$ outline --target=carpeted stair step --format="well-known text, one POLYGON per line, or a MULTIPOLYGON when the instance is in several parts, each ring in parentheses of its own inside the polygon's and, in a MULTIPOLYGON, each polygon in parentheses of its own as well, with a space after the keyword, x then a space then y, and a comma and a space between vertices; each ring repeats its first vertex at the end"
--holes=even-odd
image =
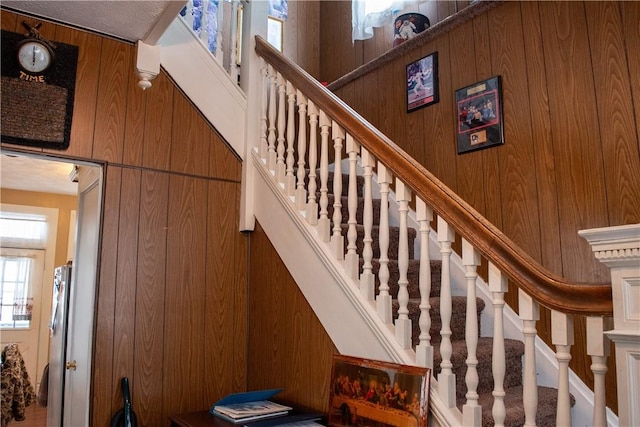
MULTIPOLYGON (((462 296, 454 296, 452 299, 452 316, 450 324, 452 333, 451 340, 465 340, 466 297, 462 296)), ((440 305, 440 298, 436 297, 429 298, 431 308, 430 313, 431 323, 430 332, 432 345, 438 344, 441 340, 440 334, 441 328, 440 305)), ((419 338, 420 330, 419 326, 420 306, 420 299, 410 299, 408 303, 408 316, 412 321, 412 346, 415 347, 419 342, 419 338)), ((398 315, 399 303, 394 299, 392 303, 392 313, 394 321, 398 315)), ((484 307, 484 300, 477 298, 478 323, 484 307)))
MULTIPOLYGON (((419 287, 420 261, 416 259, 409 260, 407 272, 408 286, 409 297, 419 299, 421 295, 419 287)), ((439 296, 440 292, 441 276, 441 261, 431 261, 431 296, 439 296)), ((397 259, 388 261, 389 279, 388 284, 390 289, 389 291, 391 295, 397 295, 398 289, 399 271, 397 259)), ((379 259, 372 259, 372 269, 375 276, 375 290, 377 295, 380 284, 378 275, 380 266, 379 259)), ((364 262, 361 258, 360 267, 361 273, 364 262)))
MULTIPOLYGON (((538 386, 538 405, 536 417, 536 425, 539 427, 556 427, 557 395, 557 389, 542 386, 538 386)), ((523 426, 525 421, 523 402, 523 389, 521 385, 505 388, 505 396, 504 400, 506 411, 505 426, 510 427, 523 426)), ((491 427, 495 425, 492 413, 492 407, 494 399, 490 393, 486 393, 479 396, 479 404, 483 407, 482 422, 483 427, 491 427)), ((571 395, 571 405, 575 405, 575 399, 571 395)), ((459 407, 462 411, 463 400, 459 407)))
MULTIPOLYGON (((389 227, 389 238, 388 259, 398 259, 398 246, 400 229, 397 227, 389 227)), ((380 251, 379 244, 377 244, 379 233, 379 226, 373 226, 371 231, 373 242, 372 246, 373 254, 373 258, 380 258, 380 251)), ((357 253, 361 255, 364 248, 364 226, 360 225, 356 225, 357 237, 356 239, 357 253)), ((409 259, 414 259, 414 244, 417 234, 416 229, 408 228, 408 249, 409 259)), ((347 233, 349 228, 347 224, 341 224, 342 236, 344 236, 344 249, 346 254, 348 243, 347 233)), ((330 230, 331 235, 334 230, 330 230)))
MULTIPOLYGON (((477 370, 480 380, 477 389, 478 394, 488 394, 490 397, 494 387, 492 369, 492 361, 493 337, 480 337, 478 340, 477 351, 476 351, 478 362, 477 370)), ((524 353, 524 346, 521 341, 509 339, 505 339, 505 362, 506 366, 504 384, 505 389, 522 385, 522 357, 524 353)), ((464 340, 456 340, 451 342, 453 349, 451 359, 453 366, 453 371, 456 376, 456 394, 458 402, 465 401, 466 386, 465 382, 467 351, 467 347, 464 340)), ((440 346, 438 345, 434 347, 434 375, 437 376, 440 372, 440 365, 441 361, 440 346)))
MULTIPOLYGON (((379 225, 381 200, 379 199, 372 199, 372 225, 379 225)), ((343 196, 341 199, 342 224, 347 224, 349 219, 348 198, 343 196)), ((363 224, 364 202, 364 198, 358 198, 358 202, 356 214, 356 220, 358 224, 363 224)), ((333 220, 334 204, 334 198, 332 194, 328 194, 328 203, 327 210, 329 219, 333 220)), ((316 200, 319 205, 320 202, 320 193, 317 193, 317 198, 316 200)))

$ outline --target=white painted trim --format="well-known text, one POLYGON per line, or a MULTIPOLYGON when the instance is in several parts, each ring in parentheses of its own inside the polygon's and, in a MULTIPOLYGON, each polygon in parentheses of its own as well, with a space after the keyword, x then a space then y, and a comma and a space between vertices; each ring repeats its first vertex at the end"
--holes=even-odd
POLYGON ((237 85, 233 83, 228 74, 203 44, 187 26, 181 17, 177 16, 160 39, 161 51, 160 55, 161 65, 186 95, 229 144, 235 152, 242 160, 245 156, 245 113, 247 106, 247 100, 245 95, 237 85))

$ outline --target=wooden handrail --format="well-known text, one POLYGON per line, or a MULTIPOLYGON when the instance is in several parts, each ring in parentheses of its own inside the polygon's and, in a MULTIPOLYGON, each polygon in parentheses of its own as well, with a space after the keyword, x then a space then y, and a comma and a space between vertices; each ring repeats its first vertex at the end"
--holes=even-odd
POLYGON ((595 284, 571 282, 550 272, 528 255, 484 217, 414 159, 306 72, 277 51, 260 36, 256 36, 256 53, 262 57, 338 124, 377 159, 383 162, 386 167, 439 215, 488 259, 505 273, 514 284, 547 308, 569 314, 611 316, 613 312, 611 284, 595 284))

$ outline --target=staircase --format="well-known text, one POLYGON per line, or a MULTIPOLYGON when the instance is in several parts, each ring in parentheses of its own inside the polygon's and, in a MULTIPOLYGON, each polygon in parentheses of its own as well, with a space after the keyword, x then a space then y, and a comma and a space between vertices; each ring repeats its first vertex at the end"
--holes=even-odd
MULTIPOLYGON (((522 426, 525 421, 522 400, 522 358, 524 354, 524 343, 518 340, 505 339, 506 366, 504 379, 506 415, 504 426, 522 426)), ((451 334, 453 371, 456 379, 456 401, 464 402, 466 390, 465 381, 467 350, 465 339, 466 309, 466 296, 452 296, 451 334)), ((415 228, 408 228, 408 253, 409 259, 407 273, 408 308, 412 326, 411 345, 415 349, 419 343, 420 304, 421 300, 419 281, 420 277, 420 260, 415 257, 416 240, 418 232, 415 228)), ((486 427, 496 425, 491 412, 493 384, 491 357, 493 342, 492 337, 483 337, 481 330, 477 348, 477 356, 480 362, 477 368, 480 377, 478 390, 480 406, 482 406, 482 425, 486 427)), ((430 260, 431 288, 429 299, 431 322, 430 330, 431 342, 434 347, 433 375, 437 377, 441 371, 440 366, 442 359, 440 349, 442 323, 439 310, 440 304, 441 260, 430 260)), ((390 225, 389 230, 388 266, 389 274, 389 292, 392 297, 392 313, 394 322, 398 317, 399 303, 397 297, 399 290, 400 272, 398 260, 400 227, 390 225)), ((536 426, 556 426, 557 389, 539 386, 538 391, 538 408, 536 419, 536 426)), ((381 199, 375 197, 372 201, 373 212, 372 237, 373 256, 372 264, 375 281, 375 295, 379 294, 380 249, 378 240, 381 199)), ((363 193, 364 185, 363 178, 360 174, 357 178, 357 204, 356 225, 357 235, 356 244, 358 253, 362 253, 364 246, 364 235, 363 214, 365 202, 363 193)), ((342 174, 342 192, 340 204, 343 218, 349 218, 348 203, 349 174, 342 174)), ((334 193, 328 193, 328 217, 333 218, 335 199, 334 193)), ((480 324, 480 317, 485 307, 485 301, 476 297, 477 311, 477 323, 480 324)), ((346 252, 348 225, 343 221, 342 232, 345 241, 344 250, 346 252)), ((363 273, 364 259, 359 259, 359 274, 363 273)), ((328 181, 328 189, 334 188, 332 175, 328 181)), ((458 404, 458 409, 462 410, 462 404, 458 404)), ((320 198, 319 191, 316 198, 320 198)))
MULTIPOLYGON (((183 64, 190 63, 180 46, 193 45, 180 22, 169 30, 161 63, 197 103, 244 161, 242 229, 251 230, 254 215, 260 222, 300 288, 341 353, 433 368, 430 407, 432 425, 520 425, 524 422, 528 425, 617 425, 617 417, 605 406, 604 389, 605 364, 609 343, 605 335, 612 313, 611 286, 570 283, 545 271, 463 201, 365 121, 258 37, 255 41, 255 54, 243 62, 243 88, 248 98, 226 83, 222 73, 215 73, 212 96, 223 109, 208 108, 200 85, 191 89, 183 64), (587 316, 587 353, 592 357, 595 394, 576 382, 568 367, 573 339, 573 315, 587 316), (381 221, 386 213, 371 213, 387 204, 372 200, 370 179, 374 172, 383 191, 394 187, 398 210, 394 226, 381 221), (551 309, 555 351, 539 347, 535 328, 541 304, 551 309), (337 168, 346 152, 349 172, 334 189, 344 197, 328 200, 329 149, 337 168), (519 289, 519 317, 503 305, 507 279, 519 289), (374 254, 373 237, 389 242, 404 242, 391 250, 398 259, 374 254), (488 283, 475 289, 480 256, 489 262, 488 283), (452 255, 451 245, 455 234, 462 240, 461 260, 452 255), (406 227, 408 206, 415 206, 416 227, 406 227), (364 167, 364 183, 355 184, 355 164, 364 167), (465 292, 451 296, 453 281, 467 285, 465 292), (550 379, 559 388, 537 386, 550 379), (428 241, 438 244, 438 256, 428 246, 428 241), (492 326, 477 320, 491 316, 492 326), (420 250, 412 251, 414 240, 419 242, 420 250), (331 223, 342 225, 330 231, 331 223), (438 261, 428 261, 426 253, 438 261), (309 170, 316 172, 311 181, 309 170)), ((585 230, 584 236, 612 270, 614 286, 625 286, 618 275, 636 267, 640 227, 615 227, 611 230, 585 230)), ((618 333, 617 351, 627 359, 637 352, 627 333, 618 333)), ((637 411, 624 393, 620 397, 621 425, 627 425, 637 411)), ((258 23, 260 14, 251 14, 258 23)))

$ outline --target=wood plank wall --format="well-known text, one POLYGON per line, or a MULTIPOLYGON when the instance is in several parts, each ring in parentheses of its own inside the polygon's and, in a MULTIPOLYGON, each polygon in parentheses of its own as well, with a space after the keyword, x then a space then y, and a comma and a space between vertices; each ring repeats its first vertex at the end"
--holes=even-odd
MULTIPOLYGON (((559 2, 506 2, 339 88, 337 94, 501 229, 524 250, 552 271, 573 280, 589 282, 609 282, 609 271, 594 258, 590 247, 578 234, 578 230, 640 222, 640 96, 640 2, 563 1, 559 2), (495 75, 502 75, 505 145, 458 156, 456 151, 455 132, 456 112, 454 102, 456 89, 495 75), (438 104, 406 114, 405 65, 435 51, 439 54, 440 100, 438 104)), ((335 57, 337 65, 323 60, 321 76, 334 77, 349 66, 341 64, 355 51, 341 26, 343 37, 323 33, 321 58, 335 57)), ((577 323, 572 367, 590 383, 589 359, 575 349, 584 345, 584 322, 577 323)), ((346 6, 336 2, 323 3, 322 22, 336 22, 346 6)), ((545 312, 537 330, 549 341, 549 313, 545 312)), ((517 294, 511 289, 508 298, 511 305, 517 307, 517 294)))
MULTIPOLYGON (((133 405, 140 426, 168 426, 168 414, 203 409, 226 394, 246 390, 247 267, 248 257, 248 236, 238 232, 241 163, 218 134, 189 102, 163 71, 153 82, 153 87, 145 92, 136 86, 137 78, 134 72, 135 48, 129 44, 44 21, 40 33, 51 40, 79 46, 79 58, 70 148, 65 151, 43 150, 56 157, 99 162, 105 166, 104 213, 101 234, 93 361, 91 422, 93 426, 108 426, 113 413, 122 407, 121 377, 129 377, 133 405)), ((34 25, 37 21, 2 10, 2 30, 22 32, 22 20, 34 25)), ((2 144, 2 148, 39 152, 44 151, 2 144)))

